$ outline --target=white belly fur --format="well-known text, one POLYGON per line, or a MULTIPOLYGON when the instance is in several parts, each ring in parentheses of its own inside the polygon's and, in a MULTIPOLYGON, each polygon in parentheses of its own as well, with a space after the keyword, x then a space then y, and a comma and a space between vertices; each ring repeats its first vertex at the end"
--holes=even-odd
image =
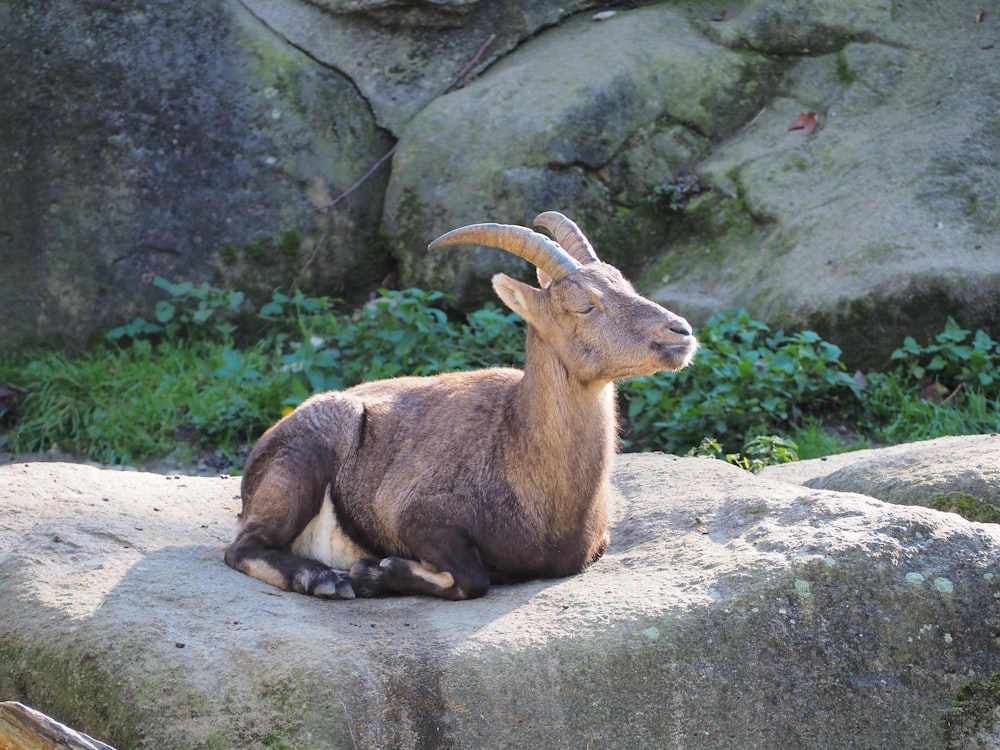
POLYGON ((364 558, 373 558, 372 554, 347 537, 338 521, 327 489, 320 511, 309 523, 292 543, 291 550, 294 554, 319 561, 337 570, 349 570, 352 564, 364 558))

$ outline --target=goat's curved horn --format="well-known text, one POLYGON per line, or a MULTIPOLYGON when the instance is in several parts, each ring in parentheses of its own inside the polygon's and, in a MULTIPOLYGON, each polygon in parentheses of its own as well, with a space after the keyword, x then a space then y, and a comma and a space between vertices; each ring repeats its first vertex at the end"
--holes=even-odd
POLYGON ((561 213, 556 211, 548 211, 538 215, 533 221, 533 225, 543 227, 551 232, 559 244, 571 255, 582 264, 596 262, 598 258, 591 244, 577 224, 561 213))
POLYGON ((427 247, 432 251, 442 247, 461 244, 478 244, 499 248, 525 259, 555 280, 561 279, 579 269, 580 263, 558 244, 542 234, 522 226, 487 223, 466 226, 448 232, 435 239, 427 247))

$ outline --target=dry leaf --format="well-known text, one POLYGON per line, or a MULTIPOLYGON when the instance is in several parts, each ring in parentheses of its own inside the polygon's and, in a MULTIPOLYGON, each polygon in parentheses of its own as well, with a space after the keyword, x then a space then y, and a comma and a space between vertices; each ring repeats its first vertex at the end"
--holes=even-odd
POLYGON ((819 119, 816 112, 810 111, 800 114, 794 122, 789 128, 789 130, 802 130, 806 135, 810 135, 815 131, 819 124, 819 119))
POLYGON ((975 15, 975 24, 981 24, 985 18, 986 14, 985 10, 984 10, 975 15))
POLYGON ((929 401, 940 402, 944 400, 948 393, 947 388, 942 384, 934 382, 927 385, 922 388, 919 395, 922 400, 929 401))

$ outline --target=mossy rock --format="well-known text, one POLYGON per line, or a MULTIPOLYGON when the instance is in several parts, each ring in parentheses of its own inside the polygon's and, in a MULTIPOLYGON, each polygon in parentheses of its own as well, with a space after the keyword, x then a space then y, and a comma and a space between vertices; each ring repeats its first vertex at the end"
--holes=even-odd
POLYGON ((55 4, 44 14, 25 8, 10 9, 10 23, 20 31, 3 52, 5 117, 0 118, 0 140, 6 145, 0 165, 6 187, 0 194, 0 280, 0 353, 50 342, 76 348, 105 330, 149 311, 159 294, 151 283, 156 277, 197 282, 213 279, 219 247, 257 250, 256 261, 271 260, 271 248, 282 257, 281 264, 250 262, 230 280, 270 292, 303 267, 322 237, 324 241, 302 282, 314 294, 342 294, 360 284, 375 285, 388 260, 376 234, 387 173, 377 174, 340 206, 333 220, 315 208, 349 187, 392 146, 392 138, 376 124, 371 111, 350 80, 276 37, 238 2, 179 2, 121 11, 96 0, 55 4), (297 258, 285 257, 284 234, 298 233, 297 258))
POLYGON ((458 603, 419 597, 326 601, 278 590, 226 567, 218 549, 231 539, 239 504, 239 478, 165 477, 43 461, 0 466, 0 578, 0 689, 99 739, 117 741, 121 750, 155 747, 225 750, 415 747, 659 747, 667 737, 681 737, 686 748, 758 750, 777 748, 935 747, 954 695, 988 706, 988 681, 1000 668, 996 644, 996 597, 1000 592, 1000 528, 927 509, 888 504, 859 494, 809 489, 708 459, 639 454, 619 457, 613 470, 617 510, 609 552, 580 576, 495 587, 484 598, 458 603))
POLYGON ((404 283, 456 293, 459 306, 472 306, 492 297, 487 281, 495 271, 530 275, 525 263, 482 251, 465 251, 461 263, 453 259, 455 251, 427 256, 425 244, 437 234, 462 225, 486 221, 526 225, 542 210, 560 210, 577 222, 594 243, 599 255, 631 274, 642 270, 651 254, 668 240, 669 231, 642 212, 647 194, 673 170, 688 167, 716 140, 730 134, 755 113, 767 95, 776 65, 768 57, 714 45, 673 7, 654 4, 619 13, 604 24, 582 15, 540 34, 464 87, 434 101, 413 120, 401 137, 387 191, 383 223, 404 283))
POLYGON ((956 491, 952 491, 936 495, 927 502, 927 506, 939 510, 956 513, 971 521, 976 521, 986 523, 1000 523, 1000 504, 994 495, 989 498, 981 498, 966 492, 956 491))
POLYGON ((1000 256, 990 251, 1000 239, 1000 174, 981 157, 1000 148, 1000 130, 977 114, 982 106, 1000 107, 997 67, 982 54, 992 42, 981 28, 959 29, 945 11, 930 4, 900 15, 888 4, 833 0, 819 2, 752 0, 722 22, 704 27, 712 38, 739 49, 767 50, 781 57, 782 75, 767 106, 745 127, 695 166, 704 187, 726 197, 756 221, 753 234, 721 233, 711 224, 689 224, 690 233, 664 252, 669 255, 679 248, 710 248, 712 253, 690 253, 691 262, 655 290, 658 299, 672 300, 678 310, 699 323, 719 309, 738 308, 779 327, 814 330, 842 348, 844 362, 857 369, 881 368, 906 335, 930 339, 951 316, 966 328, 992 330, 1000 316, 1000 256), (810 134, 789 128, 806 110, 817 113, 820 128, 810 134))
POLYGON ((954 699, 954 706, 942 713, 942 737, 945 747, 949 750, 966 750, 970 748, 996 747, 1000 734, 997 730, 1000 725, 1000 671, 986 678, 969 682, 958 691, 954 699), (991 735, 992 741, 988 740, 985 735, 991 735))
POLYGON ((970 521, 993 524, 1000 523, 1000 476, 989 457, 1000 454, 1000 434, 945 437, 885 448, 864 450, 767 468, 761 474, 819 489, 863 493, 889 503, 921 506, 958 514, 970 521))

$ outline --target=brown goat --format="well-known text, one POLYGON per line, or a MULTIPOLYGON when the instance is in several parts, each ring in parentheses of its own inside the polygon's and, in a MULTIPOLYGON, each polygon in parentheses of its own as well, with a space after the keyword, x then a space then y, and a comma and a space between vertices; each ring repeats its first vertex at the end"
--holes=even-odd
POLYGON ((483 224, 456 229, 431 242, 430 249, 468 243, 499 247, 536 265, 541 289, 497 273, 492 283, 501 300, 528 323, 525 371, 504 368, 378 381, 312 397, 262 435, 248 459, 242 483, 243 508, 236 537, 224 556, 229 566, 283 589, 332 598, 394 594, 427 594, 456 600, 483 596, 491 584, 573 575, 600 557, 608 547, 608 498, 617 427, 614 380, 686 367, 698 346, 687 321, 637 294, 617 269, 598 260, 582 231, 562 214, 547 211, 534 221, 551 232, 558 242, 522 226, 483 224))

